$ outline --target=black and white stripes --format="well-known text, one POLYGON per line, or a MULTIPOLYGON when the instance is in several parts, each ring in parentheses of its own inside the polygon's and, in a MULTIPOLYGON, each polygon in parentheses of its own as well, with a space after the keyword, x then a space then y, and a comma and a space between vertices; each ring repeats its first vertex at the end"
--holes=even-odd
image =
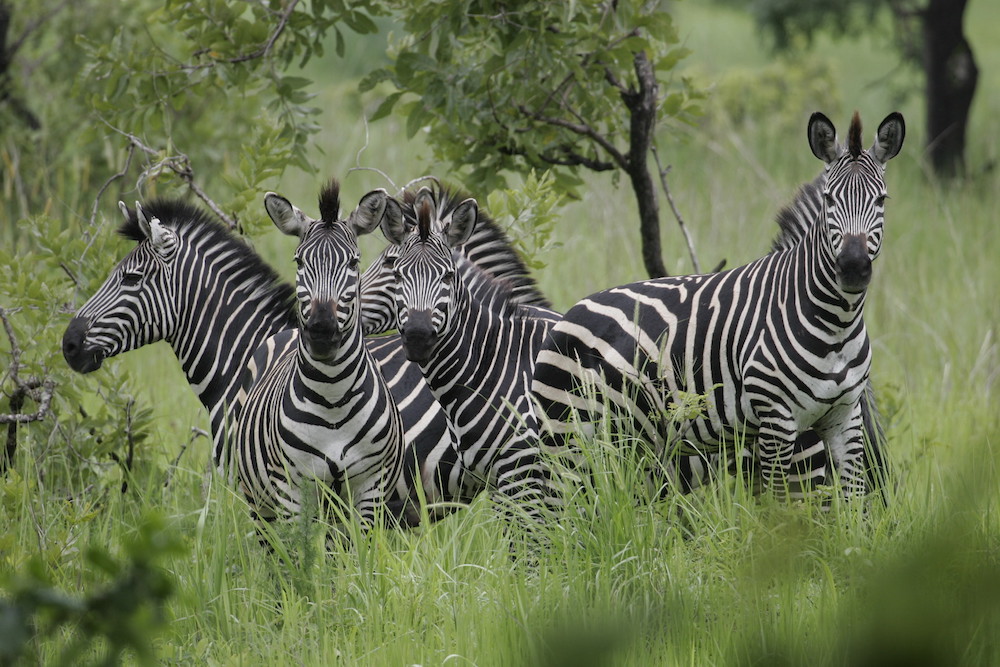
POLYGON ((845 494, 856 495, 866 491, 859 401, 869 373, 871 351, 862 316, 865 290, 871 275, 871 261, 879 252, 885 194, 884 164, 899 152, 905 131, 901 115, 893 113, 881 123, 874 146, 866 152, 860 149, 860 121, 854 117, 847 148, 837 147, 833 125, 819 113, 809 123, 810 147, 827 165, 822 222, 811 227, 802 243, 736 269, 713 275, 667 278, 634 283, 597 293, 577 303, 554 328, 537 361, 533 390, 551 431, 545 437, 556 446, 572 429, 573 417, 589 423, 599 416, 605 398, 663 453, 680 447, 708 453, 745 435, 752 443, 767 488, 784 490, 796 436, 811 427, 817 431, 836 466, 845 494), (684 392, 708 396, 703 413, 669 434, 662 421, 666 408, 684 392), (580 396, 576 387, 595 387, 596 395, 580 396))
POLYGON ((360 519, 369 525, 384 506, 401 473, 404 426, 385 380, 365 344, 360 324, 360 277, 357 235, 373 230, 383 218, 402 218, 398 204, 382 191, 369 192, 346 220, 338 218, 339 188, 334 181, 320 196, 321 221, 311 221, 282 197, 269 192, 265 201, 269 213, 281 231, 301 238, 295 255, 299 330, 297 347, 276 360, 248 391, 232 430, 240 486, 258 516, 267 520, 299 513, 304 482, 318 481, 355 508, 360 519))

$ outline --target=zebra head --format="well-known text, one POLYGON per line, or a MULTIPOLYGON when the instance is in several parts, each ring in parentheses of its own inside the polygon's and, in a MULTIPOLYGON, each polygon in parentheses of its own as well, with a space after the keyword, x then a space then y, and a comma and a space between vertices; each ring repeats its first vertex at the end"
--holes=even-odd
POLYGON ((339 184, 332 181, 321 193, 319 203, 321 218, 314 221, 283 197, 269 191, 265 197, 265 206, 272 220, 283 233, 299 237, 300 241, 295 253, 296 271, 296 293, 300 334, 307 353, 317 360, 328 361, 335 356, 346 334, 359 326, 359 258, 358 236, 372 231, 385 219, 400 220, 402 216, 400 205, 383 190, 375 190, 363 196, 357 208, 344 220, 339 217, 339 184))
POLYGON ((394 274, 395 265, 400 253, 400 247, 390 243, 379 254, 361 276, 362 324, 365 335, 378 335, 396 328, 395 296, 396 282, 394 274))
POLYGON ((837 282, 844 292, 857 294, 866 290, 871 278, 873 260, 879 255, 883 234, 884 204, 887 197, 884 176, 885 164, 899 153, 905 134, 905 123, 899 112, 890 113, 879 126, 874 143, 868 150, 862 150, 861 123, 858 112, 853 115, 846 145, 837 144, 835 127, 825 115, 816 111, 810 119, 807 132, 812 153, 827 164, 822 216, 826 223, 828 246, 834 259, 837 282))
POLYGON ((442 218, 432 191, 423 187, 412 202, 416 221, 415 227, 402 222, 387 219, 380 225, 389 241, 400 247, 399 256, 395 261, 394 274, 396 281, 396 305, 398 326, 407 360, 424 364, 429 360, 442 333, 447 329, 455 287, 456 265, 452 249, 467 241, 474 230, 478 217, 478 205, 475 199, 470 198, 463 201, 442 218))
POLYGON ((122 202, 118 204, 126 220, 119 231, 122 235, 137 241, 138 245, 121 261, 98 290, 83 306, 71 321, 63 337, 62 349, 64 357, 71 368, 79 373, 88 373, 99 369, 106 358, 169 337, 176 327, 178 316, 172 278, 178 247, 178 234, 156 217, 148 217, 137 201, 134 213, 122 202))

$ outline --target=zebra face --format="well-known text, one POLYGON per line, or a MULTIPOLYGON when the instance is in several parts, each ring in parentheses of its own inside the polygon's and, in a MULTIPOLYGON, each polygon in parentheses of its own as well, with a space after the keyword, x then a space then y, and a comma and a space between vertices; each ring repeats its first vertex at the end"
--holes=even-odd
POLYGON ((398 221, 403 217, 399 204, 382 190, 375 190, 365 195, 347 219, 339 219, 339 183, 333 181, 321 192, 319 202, 321 220, 312 220, 282 196, 267 192, 265 206, 269 215, 281 232, 300 237, 300 242, 295 254, 297 310, 302 341, 307 353, 317 360, 328 361, 336 355, 346 335, 357 330, 359 317, 359 252, 357 236, 370 232, 385 220, 398 221))
MULTIPOLYGON (((63 337, 62 350, 68 365, 77 372, 88 373, 99 369, 106 358, 167 338, 175 330, 178 316, 172 285, 172 275, 178 248, 178 237, 155 217, 147 221, 138 202, 136 206, 138 226, 145 238, 120 262, 97 291, 83 306, 71 321, 63 337)), ((120 204, 128 221, 129 213, 124 204, 120 204)))
POLYGON ((874 144, 867 150, 861 149, 861 124, 859 115, 855 112, 849 131, 848 143, 844 146, 837 145, 834 126, 823 114, 815 113, 810 120, 808 131, 810 146, 814 154, 827 163, 825 188, 823 192, 823 217, 826 223, 827 248, 831 254, 837 281, 841 290, 850 294, 860 294, 868 288, 872 274, 872 263, 880 253, 883 234, 884 206, 887 196, 884 175, 886 162, 899 153, 905 134, 904 120, 899 113, 890 114, 880 124, 874 144))
POLYGON ((346 332, 358 327, 359 263, 360 257, 356 235, 342 222, 320 222, 313 225, 302 240, 295 254, 296 270, 296 294, 298 306, 300 333, 307 352, 316 359, 326 362, 335 356, 346 332))
POLYGON ((393 272, 396 283, 396 316, 404 350, 408 360, 422 364, 429 362, 452 318, 457 279, 453 248, 467 241, 474 230, 478 215, 478 203, 472 198, 463 201, 442 220, 431 189, 423 188, 414 199, 413 208, 416 225, 383 223, 382 230, 391 242, 401 247, 393 272))
POLYGON ((390 243, 379 255, 361 276, 361 297, 362 303, 361 318, 365 335, 375 335, 385 333, 397 327, 396 314, 396 281, 394 273, 395 265, 401 251, 400 247, 390 243))

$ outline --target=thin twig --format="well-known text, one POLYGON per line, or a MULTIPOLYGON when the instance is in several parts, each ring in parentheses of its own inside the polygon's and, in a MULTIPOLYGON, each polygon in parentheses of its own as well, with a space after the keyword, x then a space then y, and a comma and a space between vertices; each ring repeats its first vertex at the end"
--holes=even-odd
POLYGON ((657 149, 654 144, 651 148, 657 166, 660 177, 661 185, 668 203, 685 239, 695 273, 701 273, 700 265, 695 250, 692 238, 675 203, 669 188, 667 180, 667 175, 672 167, 664 168, 661 163, 657 149))
POLYGON ((197 438, 201 437, 210 438, 210 434, 206 431, 196 427, 191 427, 192 434, 188 441, 183 444, 179 452, 172 462, 168 470, 164 484, 164 488, 168 488, 172 481, 174 473, 178 466, 181 458, 188 448, 197 438))

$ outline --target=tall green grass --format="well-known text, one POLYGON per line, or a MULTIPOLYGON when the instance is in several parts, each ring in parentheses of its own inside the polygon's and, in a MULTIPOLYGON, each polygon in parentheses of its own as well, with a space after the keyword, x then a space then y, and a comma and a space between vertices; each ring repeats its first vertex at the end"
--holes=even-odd
MULTIPOLYGON (((14 571, 36 556, 51 570, 54 585, 71 592, 91 591, 107 582, 81 558, 91 543, 119 552, 151 511, 163 514, 183 553, 162 561, 177 586, 153 646, 164 664, 554 665, 859 664, 1000 664, 1000 583, 997 463, 1000 300, 996 196, 1000 174, 983 169, 1000 145, 1000 96, 984 84, 976 103, 969 156, 974 175, 964 184, 938 185, 923 169, 919 97, 903 100, 909 133, 902 154, 889 165, 886 237, 865 313, 875 349, 873 377, 889 424, 888 449, 896 475, 888 506, 841 504, 824 513, 817 503, 788 504, 750 496, 739 480, 727 479, 687 496, 638 503, 644 481, 640 461, 617 433, 601 431, 591 450, 595 475, 567 498, 567 513, 544 530, 544 548, 507 527, 485 498, 434 525, 403 533, 380 528, 326 551, 323 526, 304 522, 279 529, 271 552, 263 548, 241 498, 210 470, 208 441, 190 434, 208 422, 163 343, 117 360, 141 379, 158 417, 125 492, 89 493, 83 478, 73 497, 32 497, 10 482, 3 487, 0 545, 4 570, 14 571)), ((700 128, 664 130, 660 149, 673 168, 669 184, 694 238, 703 267, 725 258, 731 267, 756 258, 769 247, 775 211, 822 166, 807 150, 804 127, 811 108, 803 106, 797 125, 762 117, 747 125, 727 121, 722 108, 700 128)), ((568 202, 555 232, 564 246, 546 256, 540 284, 561 309, 593 291, 643 277, 631 193, 594 176, 578 201, 568 202)), ((291 173, 273 186, 308 211, 321 182, 331 174, 345 178, 345 203, 386 182, 372 171, 346 172, 351 166, 378 166, 400 184, 432 169, 429 149, 390 119, 366 129, 359 111, 372 103, 338 82, 321 92, 324 132, 318 137, 320 174, 291 173)), ((688 65, 708 84, 737 64, 751 68, 769 62, 745 16, 682 2, 677 19, 694 53, 688 65)), ((875 37, 858 43, 824 43, 817 57, 835 64, 838 109, 825 110, 842 127, 857 105, 870 131, 899 102, 873 83, 891 55, 875 37)), ((973 3, 968 18, 987 81, 996 81, 1000 51, 984 37, 998 10, 989 3, 973 3)), ((69 456, 20 460, 22 478, 78 475, 69 456)), ((665 209, 663 233, 668 266, 678 273, 691 270, 684 244, 665 209)), ((256 239, 256 246, 289 278, 291 245, 276 232, 256 239)), ((66 629, 38 644, 37 663, 52 664, 73 637, 66 629)))

